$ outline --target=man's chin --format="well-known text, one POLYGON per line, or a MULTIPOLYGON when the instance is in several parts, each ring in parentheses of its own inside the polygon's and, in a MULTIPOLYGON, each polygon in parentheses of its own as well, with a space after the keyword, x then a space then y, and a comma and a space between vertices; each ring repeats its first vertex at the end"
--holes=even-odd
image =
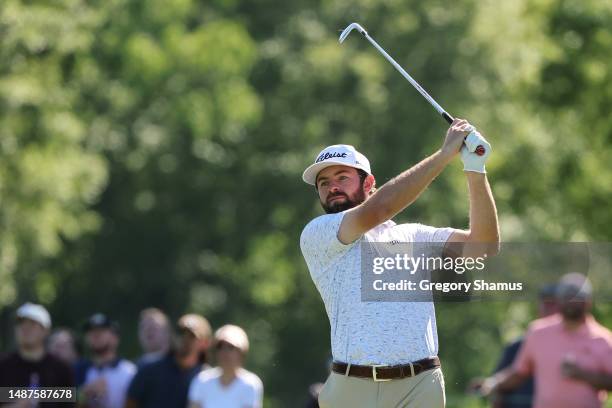
POLYGON ((349 209, 354 207, 356 204, 348 200, 346 200, 342 202, 334 202, 330 204, 322 204, 322 206, 324 210, 327 214, 332 214, 341 212, 349 209))

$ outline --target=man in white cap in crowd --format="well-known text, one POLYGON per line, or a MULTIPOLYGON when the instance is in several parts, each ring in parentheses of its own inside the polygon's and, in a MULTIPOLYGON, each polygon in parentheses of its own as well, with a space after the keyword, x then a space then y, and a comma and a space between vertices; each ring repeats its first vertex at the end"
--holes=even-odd
MULTIPOLYGON (((26 303, 17 310, 16 317, 15 335, 17 350, 0 359, 0 386, 5 387, 74 387, 74 381, 71 369, 68 365, 46 352, 45 347, 45 341, 51 328, 51 319, 49 313, 41 304, 26 303)), ((30 407, 33 401, 22 401, 11 405, 2 405, 8 407, 30 407)), ((47 403, 49 407, 60 407, 75 406, 71 403, 47 403)))
POLYGON ((431 256, 447 255, 449 243, 456 243, 463 256, 478 257, 497 253, 499 243, 499 232, 496 208, 486 175, 485 164, 491 150, 490 144, 465 120, 456 119, 448 130, 442 147, 433 154, 389 181, 377 190, 368 159, 351 145, 335 145, 325 148, 303 174, 303 180, 315 187, 325 214, 314 219, 303 229, 300 245, 312 278, 323 300, 330 321, 333 362, 332 371, 319 396, 320 407, 343 407, 360 408, 391 407, 440 408, 445 405, 444 382, 439 360, 434 306, 432 301, 408 302, 361 301, 361 245, 369 243, 419 243, 432 252, 431 256), (419 224, 395 224, 391 219, 412 203, 458 154, 462 160, 469 190, 469 229, 436 228, 419 224))
POLYGON ((234 325, 225 325, 216 331, 214 337, 217 363, 218 367, 202 372, 193 380, 189 390, 189 408, 261 408, 263 401, 263 384, 257 375, 243 368, 244 359, 249 348, 248 337, 243 329, 234 325))

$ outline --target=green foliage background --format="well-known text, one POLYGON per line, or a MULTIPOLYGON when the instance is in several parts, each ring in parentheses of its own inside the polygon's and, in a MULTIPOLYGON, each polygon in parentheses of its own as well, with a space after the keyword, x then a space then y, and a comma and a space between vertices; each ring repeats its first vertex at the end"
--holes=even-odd
MULTIPOLYGON (((367 43, 354 36, 339 47, 337 30, 359 20, 451 113, 474 122, 491 141, 495 151, 487 167, 498 205, 504 240, 576 240, 611 241, 612 80, 612 3, 594 0, 488 0, 432 1, 401 0, 314 1, 230 0, 2 0, 0 12, 0 349, 10 348, 13 309, 28 299, 48 305, 57 324, 77 327, 88 314, 101 310, 119 319, 124 329, 122 351, 132 358, 138 354, 135 326, 138 310, 155 304, 175 318, 187 310, 203 313, 217 326, 230 321, 245 326, 254 344, 247 366, 263 376, 268 406, 296 406, 305 394, 308 383, 324 379, 329 343, 329 324, 299 251, 298 240, 302 227, 321 211, 312 190, 300 181, 301 170, 324 145, 350 142, 369 155, 379 184, 437 149, 447 126, 404 80, 367 43)), ((464 400, 461 393, 470 378, 492 369, 502 344, 520 333, 534 313, 533 304, 500 302, 491 304, 439 304, 437 314, 450 406, 479 405, 477 400, 464 400)), ((397 220, 463 227, 467 225, 467 194, 460 163, 455 163, 397 220)), ((611 326, 610 304, 598 304, 596 315, 611 326)))

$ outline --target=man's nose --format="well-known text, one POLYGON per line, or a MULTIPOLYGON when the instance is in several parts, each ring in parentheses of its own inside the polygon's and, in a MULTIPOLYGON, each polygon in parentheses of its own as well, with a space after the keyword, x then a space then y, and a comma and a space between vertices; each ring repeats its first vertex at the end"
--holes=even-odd
POLYGON ((330 186, 329 192, 330 191, 331 193, 335 193, 339 191, 339 186, 332 182, 330 186))

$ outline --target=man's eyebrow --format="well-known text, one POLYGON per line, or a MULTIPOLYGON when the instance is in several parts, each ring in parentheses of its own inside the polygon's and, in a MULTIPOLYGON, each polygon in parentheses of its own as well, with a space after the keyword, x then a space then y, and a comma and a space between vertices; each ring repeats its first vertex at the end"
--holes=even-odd
MULTIPOLYGON (((338 175, 342 173, 346 173, 350 172, 346 169, 341 169, 334 173, 333 176, 334 176, 338 175)), ((318 178, 317 177, 316 183, 317 185, 319 181, 326 180, 329 178, 325 176, 322 176, 318 178)))

